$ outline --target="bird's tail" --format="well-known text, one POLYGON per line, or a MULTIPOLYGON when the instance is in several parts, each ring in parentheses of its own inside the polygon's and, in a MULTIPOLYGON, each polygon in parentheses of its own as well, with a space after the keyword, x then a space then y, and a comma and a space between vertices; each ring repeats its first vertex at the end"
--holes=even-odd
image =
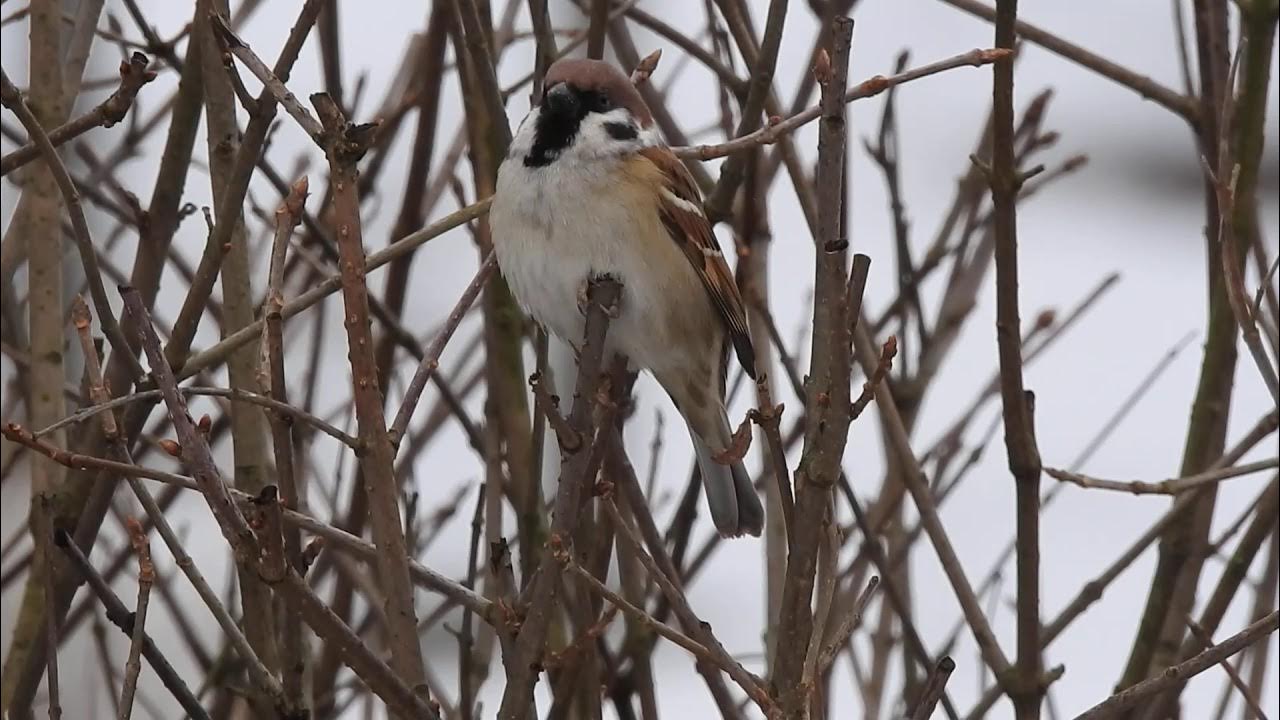
POLYGON ((728 465, 717 462, 713 455, 729 446, 732 436, 727 415, 721 408, 715 432, 698 433, 690 422, 690 432, 700 473, 714 524, 719 534, 726 537, 745 535, 759 536, 764 526, 764 509, 742 462, 737 460, 728 465), (715 443, 715 448, 708 442, 715 443))

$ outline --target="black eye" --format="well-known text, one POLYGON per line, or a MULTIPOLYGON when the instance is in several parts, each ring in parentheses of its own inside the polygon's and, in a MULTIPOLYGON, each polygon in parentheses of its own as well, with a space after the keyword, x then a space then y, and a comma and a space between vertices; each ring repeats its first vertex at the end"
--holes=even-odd
POLYGON ((606 112, 614 108, 614 106, 609 96, 606 92, 600 91, 593 94, 593 109, 599 112, 606 112))

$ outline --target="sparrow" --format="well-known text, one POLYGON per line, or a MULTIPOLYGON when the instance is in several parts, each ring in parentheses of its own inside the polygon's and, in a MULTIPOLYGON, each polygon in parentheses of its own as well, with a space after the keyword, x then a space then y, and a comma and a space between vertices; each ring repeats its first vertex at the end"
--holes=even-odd
POLYGON ((743 303, 705 211, 693 177, 659 137, 650 111, 637 90, 618 68, 598 60, 564 59, 547 68, 542 96, 520 124, 499 171, 489 218, 497 262, 515 298, 536 322, 576 349, 583 336, 585 319, 579 302, 590 279, 607 274, 622 283, 622 298, 606 337, 606 356, 620 352, 637 368, 647 370, 665 390, 688 426, 714 526, 721 536, 760 535, 765 517, 761 503, 741 460, 723 464, 715 456, 731 444, 732 431, 723 400, 730 344, 747 375, 755 377, 754 355, 743 303))

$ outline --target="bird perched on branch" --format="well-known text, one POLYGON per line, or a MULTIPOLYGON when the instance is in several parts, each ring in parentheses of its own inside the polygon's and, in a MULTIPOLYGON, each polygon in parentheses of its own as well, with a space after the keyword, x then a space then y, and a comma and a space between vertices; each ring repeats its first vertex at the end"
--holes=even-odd
POLYGON ((576 346, 583 338, 584 317, 579 300, 592 277, 609 274, 623 285, 618 316, 609 325, 605 351, 624 354, 634 365, 650 371, 671 398, 688 425, 714 525, 721 536, 760 535, 764 509, 741 462, 719 454, 731 444, 732 431, 723 402, 730 344, 747 374, 755 378, 754 355, 741 298, 703 208, 699 191, 688 171, 660 139, 651 114, 636 88, 618 68, 597 60, 571 59, 558 61, 547 70, 542 97, 520 125, 498 175, 490 222, 497 261, 514 295, 535 320, 564 341, 576 346))

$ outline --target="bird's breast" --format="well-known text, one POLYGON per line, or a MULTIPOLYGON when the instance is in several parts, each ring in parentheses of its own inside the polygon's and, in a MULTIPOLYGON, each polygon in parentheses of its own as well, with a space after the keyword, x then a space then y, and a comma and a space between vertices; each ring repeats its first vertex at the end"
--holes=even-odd
POLYGON ((653 192, 633 186, 634 177, 605 168, 571 171, 553 164, 542 168, 527 168, 514 159, 503 166, 490 216, 493 240, 500 267, 517 299, 536 320, 563 339, 576 345, 581 341, 584 319, 578 308, 578 292, 591 277, 608 273, 624 285, 620 314, 610 327, 611 345, 628 354, 636 364, 653 370, 673 344, 686 348, 691 338, 702 338, 697 344, 709 344, 717 329, 714 313, 697 276, 661 222, 653 192))

